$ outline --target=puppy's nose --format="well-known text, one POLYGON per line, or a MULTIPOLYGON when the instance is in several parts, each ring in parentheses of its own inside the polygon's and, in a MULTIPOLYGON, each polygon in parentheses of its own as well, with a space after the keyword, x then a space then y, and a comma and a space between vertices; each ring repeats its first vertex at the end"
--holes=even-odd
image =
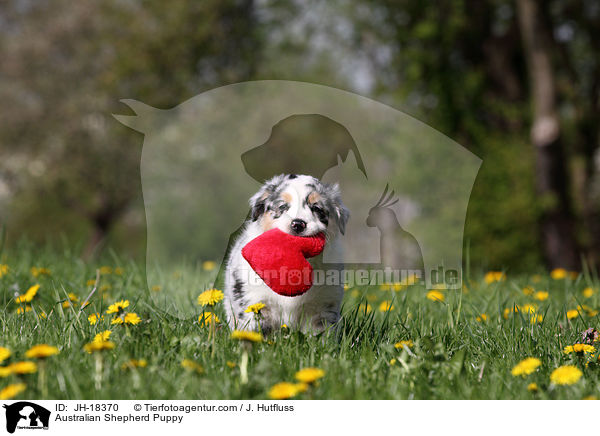
POLYGON ((303 232, 306 228, 306 224, 307 225, 305 221, 301 219, 295 219, 291 221, 291 226, 294 232, 299 233, 303 232))

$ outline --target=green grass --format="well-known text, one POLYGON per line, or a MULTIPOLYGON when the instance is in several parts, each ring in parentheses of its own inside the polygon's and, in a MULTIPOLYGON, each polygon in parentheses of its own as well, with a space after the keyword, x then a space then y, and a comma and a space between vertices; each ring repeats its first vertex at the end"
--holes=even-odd
MULTIPOLYGON (((549 275, 541 276, 535 284, 533 276, 511 277, 504 281, 486 284, 482 276, 472 277, 465 291, 444 291, 445 302, 428 301, 424 288, 413 286, 397 291, 377 287, 348 289, 344 297, 343 320, 335 333, 312 336, 282 330, 253 345, 249 355, 249 382, 241 385, 239 364, 243 345, 230 339, 230 332, 224 324, 217 327, 214 343, 196 320, 201 311, 194 299, 201 291, 201 270, 190 280, 191 274, 158 273, 149 285, 161 287, 160 291, 147 291, 144 267, 112 256, 90 265, 69 252, 34 249, 25 245, 1 254, 0 263, 9 265, 9 272, 0 278, 0 327, 3 335, 0 344, 13 352, 4 365, 24 359, 25 351, 34 344, 44 343, 58 346, 61 353, 45 360, 48 399, 264 399, 275 382, 293 381, 296 370, 314 365, 327 373, 318 383, 296 397, 300 399, 579 399, 591 395, 600 397, 598 364, 596 354, 585 357, 562 353, 564 346, 580 341, 582 330, 598 326, 598 315, 590 316, 584 309, 579 316, 568 320, 566 312, 582 304, 594 309, 599 308, 598 280, 584 274, 575 279, 552 280, 549 275), (136 312, 144 321, 136 326, 110 326, 111 315, 93 327, 87 320, 89 313, 106 311, 109 303, 126 298, 132 303, 128 310, 136 312), (83 351, 83 346, 104 329, 111 329, 115 349, 103 352, 102 388, 95 389, 95 356, 83 351), (83 312, 79 306, 62 308, 71 291, 83 302, 93 287, 85 283, 95 277, 98 266, 122 267, 122 274, 105 274, 100 277, 100 289, 83 312), (574 386, 552 386, 549 375, 558 365, 576 364, 585 374, 574 386), (511 376, 511 367, 530 355, 542 360, 541 368, 525 378, 511 376), (28 312, 19 315, 14 297, 38 282, 41 286, 28 312), (503 316, 504 310, 529 303, 537 305, 537 314, 543 315, 543 322, 531 324, 528 313, 518 312, 503 316), (540 302, 522 292, 526 284, 549 292, 549 299, 540 302), (193 316, 176 317, 167 305, 185 302, 193 316), (202 375, 182 368, 182 359, 192 359, 204 367, 202 375), (148 366, 140 369, 122 369, 122 364, 133 358, 147 360, 148 366), (31 266, 50 268, 51 275, 31 276, 31 266), (377 309, 383 300, 393 300, 393 309, 385 314, 377 309), (395 342, 411 339, 415 345, 409 349, 395 349, 395 342), (585 298, 581 291, 588 286, 597 290, 591 298, 585 298), (539 392, 528 392, 528 383, 538 384, 539 392), (487 313, 487 321, 477 322, 476 317, 487 313), (364 303, 373 307, 367 314, 364 303), (226 362, 237 363, 232 369, 226 362)), ((36 374, 0 378, 0 388, 21 381, 28 386, 22 398, 41 398, 44 387, 36 374)), ((215 309, 222 322, 225 317, 220 305, 215 309)))

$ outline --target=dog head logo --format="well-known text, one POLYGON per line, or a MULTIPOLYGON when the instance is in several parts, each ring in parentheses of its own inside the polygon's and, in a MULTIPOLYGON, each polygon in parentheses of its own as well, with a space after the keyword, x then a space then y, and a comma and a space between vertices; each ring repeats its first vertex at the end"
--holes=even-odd
MULTIPOLYGON (((170 264, 179 276, 197 273, 195 266, 205 260, 221 261, 249 213, 248 201, 269 177, 280 173, 309 174, 325 182, 339 184, 343 202, 351 212, 344 235, 333 244, 327 244, 322 256, 326 264, 344 264, 346 270, 376 266, 394 268, 407 265, 423 270, 426 287, 438 286, 441 273, 452 271, 447 288, 461 288, 463 233, 468 200, 482 160, 434 129, 399 111, 378 102, 341 90, 307 83, 284 81, 256 81, 225 86, 201 94, 172 109, 160 110, 134 100, 123 100, 136 115, 114 115, 119 121, 145 135, 141 164, 141 175, 147 226, 147 280, 152 284, 170 264)), ((181 300, 162 299, 180 314, 192 314, 193 306, 189 304, 198 288, 219 285, 218 268, 202 274, 203 284, 197 282, 181 300)))
POLYGON ((4 405, 6 417, 6 428, 9 433, 14 433, 16 428, 33 429, 48 429, 50 416, 51 412, 43 407, 31 402, 22 401, 8 405, 4 405))

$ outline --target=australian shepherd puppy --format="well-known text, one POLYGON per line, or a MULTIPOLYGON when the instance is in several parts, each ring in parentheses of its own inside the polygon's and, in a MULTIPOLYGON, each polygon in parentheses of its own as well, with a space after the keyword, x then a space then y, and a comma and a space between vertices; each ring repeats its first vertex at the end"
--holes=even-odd
POLYGON ((276 228, 286 233, 303 237, 316 235, 322 232, 326 235, 328 249, 336 249, 335 238, 338 233, 343 234, 350 214, 342 203, 338 184, 325 184, 310 175, 277 175, 267 181, 250 199, 251 215, 234 244, 227 259, 225 278, 225 306, 230 327, 237 329, 270 331, 283 325, 306 332, 319 332, 339 320, 343 291, 341 280, 340 265, 322 264, 322 254, 308 260, 316 271, 336 269, 338 279, 335 284, 316 283, 302 295, 291 297, 277 294, 256 274, 242 255, 242 248, 249 242, 266 231, 276 228), (256 302, 265 304, 259 316, 244 311, 256 302))

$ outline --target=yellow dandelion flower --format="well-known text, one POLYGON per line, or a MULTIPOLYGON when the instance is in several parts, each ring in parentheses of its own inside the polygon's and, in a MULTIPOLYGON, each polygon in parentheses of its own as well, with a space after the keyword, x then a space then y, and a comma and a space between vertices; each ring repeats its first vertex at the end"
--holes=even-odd
POLYGON ((28 312, 29 312, 33 309, 30 306, 26 305, 25 307, 21 306, 22 307, 17 308, 17 314, 22 314, 28 312))
POLYGON ((590 395, 589 396, 583 397, 582 400, 598 400, 598 398, 596 396, 590 395))
POLYGON ((350 292, 350 296, 353 298, 358 298, 360 295, 360 293, 358 289, 354 289, 350 292))
POLYGON ((391 302, 392 301, 383 301, 379 306, 379 311, 383 312, 387 312, 393 310, 394 308, 394 307, 391 302))
POLYGON ((7 359, 11 356, 11 352, 8 348, 4 347, 0 347, 0 363, 7 359))
POLYGON ((503 317, 504 319, 508 319, 509 315, 513 312, 513 308, 505 308, 503 312, 503 317))
POLYGON ((94 340, 95 341, 108 341, 112 333, 112 331, 110 330, 106 330, 102 332, 95 335, 94 340))
POLYGON ((564 268, 555 268, 557 269, 553 269, 550 274, 552 279, 556 280, 560 280, 566 278, 568 273, 567 272, 564 268))
POLYGON ((534 283, 538 283, 542 280, 542 276, 538 274, 534 274, 532 277, 532 282, 534 283))
POLYGON ((506 280, 506 276, 503 272, 499 271, 490 271, 486 273, 484 277, 484 281, 488 284, 490 284, 496 282, 504 281, 506 280))
POLYGON ((574 366, 570 365, 565 365, 567 366, 562 366, 554 370, 551 374, 550 379, 552 383, 559 385, 568 385, 575 384, 580 379, 583 374, 581 370, 574 366))
POLYGON ((39 267, 31 267, 30 272, 32 276, 36 278, 40 276, 41 275, 51 275, 51 271, 47 268, 39 267))
POLYGON ((232 340, 233 339, 251 342, 261 342, 263 339, 262 334, 257 332, 246 331, 234 330, 231 335, 232 340))
POLYGON ((116 317, 111 320, 111 325, 122 325, 124 322, 123 318, 121 317, 116 317))
POLYGON ((1 279, 4 275, 8 274, 9 270, 9 269, 8 265, 2 264, 0 264, 0 277, 1 279))
POLYGON ((215 269, 217 265, 215 261, 208 260, 203 262, 202 267, 204 271, 211 271, 215 269))
POLYGON ((94 340, 84 345, 84 350, 89 353, 113 349, 115 346, 115 344, 107 339, 110 337, 111 331, 107 330, 101 333, 100 333, 95 336, 94 340))
POLYGON ((203 367, 200 364, 189 359, 185 359, 181 362, 181 366, 186 369, 195 372, 201 375, 204 371, 203 367))
POLYGON ((15 397, 21 393, 26 390, 26 385, 23 383, 19 383, 17 384, 11 384, 0 390, 0 400, 6 400, 11 399, 15 397))
POLYGON ((296 386, 298 390, 298 393, 302 393, 306 391, 307 390, 309 386, 307 383, 304 383, 300 382, 302 383, 297 383, 296 386))
POLYGON ((313 383, 324 376, 326 372, 321 369, 312 367, 308 367, 310 368, 305 368, 298 371, 295 375, 295 379, 303 383, 313 383))
POLYGON ((109 350, 113 349, 115 345, 113 342, 109 341, 93 341, 84 345, 84 350, 88 352, 89 353, 100 351, 109 350))
POLYGON ((68 296, 68 301, 63 302, 62 307, 65 308, 71 307, 73 304, 71 303, 76 303, 79 301, 79 297, 75 294, 73 293, 69 293, 68 296))
POLYGON ((113 272, 115 272, 113 273, 120 276, 123 275, 124 271, 124 269, 120 267, 116 267, 113 272))
POLYGON ((487 314, 483 313, 476 317, 476 321, 479 322, 484 322, 488 320, 488 318, 487 314))
POLYGON ((27 303, 31 302, 36 295, 41 285, 37 284, 32 286, 23 294, 15 298, 15 302, 18 303, 27 303))
POLYGON ((160 292, 162 288, 160 285, 155 285, 153 286, 152 286, 151 290, 154 292, 160 292))
POLYGON ((143 368, 147 366, 147 361, 144 359, 130 359, 130 360, 122 364, 121 368, 124 370, 129 369, 139 368, 143 368))
POLYGON ((378 296, 373 294, 367 294, 366 296, 366 300, 369 302, 373 302, 378 300, 378 296))
POLYGON ((217 315, 212 313, 213 312, 205 312, 201 314, 200 315, 198 319, 198 320, 200 327, 204 327, 210 325, 211 322, 217 323, 221 323, 217 315), (214 321, 213 319, 214 316, 214 321))
POLYGON ((530 317, 530 322, 531 324, 540 323, 543 321, 543 315, 539 314, 535 314, 530 317))
POLYGON ((124 316, 124 320, 125 324, 137 325, 141 322, 141 318, 135 313, 131 312, 129 313, 128 313, 124 316))
POLYGON ((526 287, 522 289, 522 291, 525 295, 529 296, 534 295, 535 291, 535 289, 534 288, 530 286, 526 286, 526 287))
POLYGON ((9 365, 9 367, 13 373, 18 374, 26 374, 35 373, 37 370, 37 363, 30 361, 20 361, 9 365))
POLYGON ((406 347, 411 348, 415 345, 414 344, 412 340, 403 340, 394 344, 394 346, 396 349, 400 349, 406 347))
POLYGON ((94 279, 90 279, 86 281, 86 286, 93 286, 96 282, 96 280, 94 279))
POLYGON ((90 324, 90 325, 94 325, 98 323, 98 321, 100 321, 104 319, 104 316, 99 313, 93 313, 88 316, 88 320, 90 324))
POLYGON ((527 390, 531 392, 537 392, 538 390, 539 389, 537 384, 535 383, 531 383, 527 386, 527 390))
POLYGON ((537 358, 530 357, 525 359, 520 362, 512 369, 511 374, 514 376, 525 376, 530 374, 534 372, 541 364, 541 360, 537 358))
POLYGON ((231 361, 227 361, 226 364, 230 369, 232 369, 236 367, 236 363, 231 361))
POLYGON ((245 311, 245 313, 252 313, 259 314, 262 309, 266 307, 266 305, 260 302, 249 306, 245 311))
POLYGON ((210 289, 205 291, 198 296, 197 301, 199 305, 206 306, 212 306, 219 302, 223 299, 224 295, 222 291, 215 289, 210 289))
POLYGON ((569 319, 573 319, 579 316, 579 311, 577 310, 571 310, 567 311, 567 318, 569 319))
POLYGON ((397 363, 397 359, 393 358, 389 361, 389 363, 392 367, 393 366, 397 363))
POLYGON ((428 292, 427 291, 426 298, 432 301, 437 301, 442 302, 446 299, 443 293, 437 290, 432 290, 428 292))
POLYGON ((4 378, 9 376, 13 374, 12 368, 9 366, 3 367, 5 366, 0 366, 0 378, 4 378))
POLYGON ((110 305, 106 312, 107 314, 118 313, 122 312, 124 309, 128 307, 130 303, 129 300, 122 300, 110 305))
POLYGON ((298 384, 286 382, 276 383, 269 391, 268 394, 271 399, 277 400, 281 400, 291 398, 295 396, 300 393, 303 386, 298 386, 298 384))
POLYGON ((398 282, 396 282, 392 284, 392 289, 396 292, 402 291, 405 287, 402 283, 398 282))
POLYGON ((530 304, 527 304, 523 305, 517 305, 516 307, 516 311, 525 314, 533 314, 536 312, 537 308, 536 306, 530 304))
POLYGON ((112 274, 113 270, 112 267, 108 266, 103 266, 99 268, 99 272, 101 275, 105 275, 112 274))
POLYGON ((589 310, 587 311, 586 312, 587 316, 589 317, 593 317, 597 315, 598 315, 599 311, 597 310, 589 310))
POLYGON ((545 291, 539 291, 534 294, 534 298, 539 301, 544 301, 549 297, 549 293, 545 291))
POLYGON ((589 298, 593 296, 595 292, 593 288, 589 287, 586 287, 582 292, 582 293, 585 298, 589 298))
POLYGON ((591 345, 578 343, 579 344, 570 345, 565 347, 563 351, 565 354, 576 353, 595 353, 596 349, 595 347, 591 345))
POLYGON ((40 344, 32 347, 25 353, 25 357, 30 358, 37 358, 39 359, 49 357, 54 355, 59 354, 60 350, 56 347, 45 344, 40 344))

